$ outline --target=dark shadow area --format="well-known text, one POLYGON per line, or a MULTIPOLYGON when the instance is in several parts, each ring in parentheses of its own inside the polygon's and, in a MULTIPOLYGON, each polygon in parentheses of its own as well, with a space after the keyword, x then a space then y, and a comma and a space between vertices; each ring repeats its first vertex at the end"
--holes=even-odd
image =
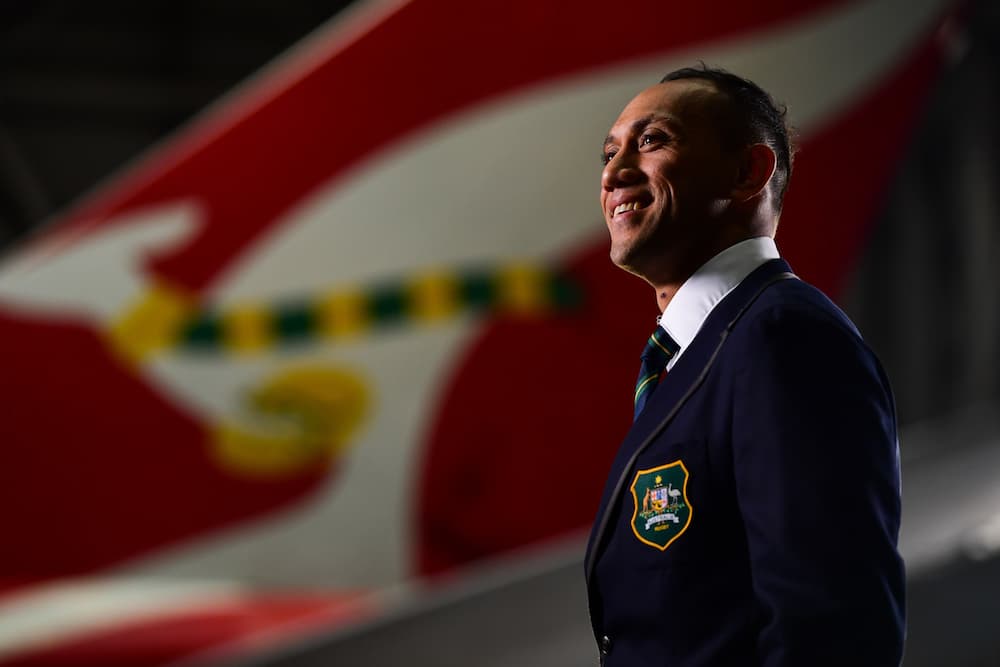
POLYGON ((83 3, 60 0, 32 2, 21 1, 0 3, 0 248, 11 244, 142 153, 347 6, 351 0, 274 2, 223 0, 155 0, 139 3, 111 0, 83 3))

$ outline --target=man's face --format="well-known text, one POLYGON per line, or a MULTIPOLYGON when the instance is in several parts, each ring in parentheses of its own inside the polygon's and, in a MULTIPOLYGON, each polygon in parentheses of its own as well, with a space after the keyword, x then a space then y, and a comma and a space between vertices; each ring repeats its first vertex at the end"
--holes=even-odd
POLYGON ((721 232, 720 221, 736 167, 735 156, 723 150, 718 119, 722 97, 710 82, 695 80, 680 80, 655 85, 638 94, 625 108, 611 129, 605 144, 600 200, 611 238, 611 258, 615 264, 657 285, 683 279, 715 253, 721 232))

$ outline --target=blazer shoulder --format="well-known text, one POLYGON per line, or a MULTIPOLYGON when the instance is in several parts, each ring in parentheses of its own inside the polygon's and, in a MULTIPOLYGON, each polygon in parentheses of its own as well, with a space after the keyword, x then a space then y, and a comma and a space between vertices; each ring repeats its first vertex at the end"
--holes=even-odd
POLYGON ((889 379, 879 360, 846 314, 818 289, 799 280, 785 280, 767 289, 747 311, 730 333, 730 344, 721 363, 730 371, 730 377, 745 375, 754 378, 754 386, 763 393, 767 381, 774 385, 801 387, 814 384, 823 387, 825 393, 844 391, 857 392, 866 387, 895 421, 895 406, 889 379))
POLYGON ((812 366, 839 366, 844 371, 859 364, 879 376, 884 385, 888 387, 888 380, 875 354, 865 342, 857 328, 845 313, 817 288, 801 280, 783 280, 766 289, 744 314, 730 334, 732 345, 727 355, 729 362, 739 368, 765 359, 782 360, 789 364, 812 366))
POLYGON ((744 315, 743 319, 734 330, 741 329, 747 333, 762 333, 781 337, 785 334, 801 333, 801 329, 814 330, 818 333, 826 331, 833 335, 837 332, 859 342, 863 340, 858 329, 846 314, 833 301, 817 288, 810 284, 798 279, 781 281, 767 289, 763 293, 744 315))

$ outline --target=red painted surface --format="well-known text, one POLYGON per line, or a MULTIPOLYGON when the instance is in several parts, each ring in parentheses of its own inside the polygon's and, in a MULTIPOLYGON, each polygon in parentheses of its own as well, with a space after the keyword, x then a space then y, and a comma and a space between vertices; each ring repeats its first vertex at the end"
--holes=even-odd
POLYGON ((210 442, 202 425, 157 392, 115 356, 93 330, 71 322, 38 321, 25 316, 14 318, 0 312, 0 366, 9 389, 4 396, 5 413, 0 425, 4 464, 0 471, 0 519, 6 545, 0 552, 0 572, 5 577, 28 580, 87 572, 149 548, 208 528, 279 507, 298 498, 329 472, 318 465, 288 479, 271 480, 233 476, 211 459, 210 442))
POLYGON ((610 10, 606 2, 576 2, 570 12, 561 4, 525 0, 470 3, 459 0, 412 0, 300 79, 288 82, 283 93, 220 126, 220 131, 207 134, 192 133, 193 142, 180 141, 123 183, 88 201, 70 214, 68 224, 102 225, 121 211, 192 195, 206 206, 207 223, 189 243, 151 261, 150 272, 197 292, 209 285, 225 266, 272 227, 289 205, 416 130, 492 98, 551 79, 767 27, 771 28, 824 8, 845 4, 843 0, 778 0, 756 5, 728 4, 718 13, 701 4, 672 5, 668 13, 658 0, 631 0, 610 10))
MULTIPOLYGON (((529 0, 487 4, 445 0, 414 0, 386 16, 366 33, 292 80, 278 72, 230 111, 223 110, 156 154, 118 182, 69 213, 50 237, 53 253, 137 208, 181 199, 198 201, 206 218, 189 242, 147 260, 147 279, 187 288, 197 299, 251 245, 273 230, 282 215, 311 192, 417 130, 512 91, 563 76, 776 25, 841 2, 776 0, 760 6, 731 5, 723 13, 692 5, 674 5, 666 15, 662 2, 639 0, 617 5, 613 16, 604 2, 577 3, 571 11, 529 0)), ((302 500, 329 473, 324 469, 307 469, 281 481, 241 479, 228 474, 207 458, 206 426, 154 390, 142 377, 119 363, 92 329, 82 323, 46 321, 0 311, 7 416, 0 426, 5 465, 0 472, 0 520, 13 547, 0 551, 0 574, 27 578, 84 573, 302 500)), ((527 448, 553 448, 553 461, 565 461, 559 449, 576 439, 576 448, 607 442, 619 422, 611 417, 604 431, 586 429, 561 443, 569 415, 522 412, 515 394, 544 365, 521 346, 537 348, 545 338, 576 327, 568 321, 531 324, 499 322, 486 328, 484 342, 511 335, 498 362, 507 369, 524 368, 525 378, 506 382, 493 375, 494 405, 522 424, 475 431, 473 445, 457 436, 470 429, 461 401, 445 402, 430 440, 427 476, 435 480, 448 475, 436 470, 439 447, 473 446, 477 450, 508 451, 510 436, 527 448)), ((616 386, 632 366, 605 350, 628 345, 636 324, 601 333, 599 321, 580 343, 591 355, 589 380, 616 386)), ((588 512, 577 510, 546 527, 523 522, 498 531, 497 544, 519 543, 581 523, 588 512)), ((594 286, 591 303, 601 303, 604 288, 621 281, 595 258, 572 267, 594 286)), ((605 455, 596 453, 576 477, 580 508, 592 504, 605 455)), ((517 466, 503 464, 486 485, 522 482, 517 466)), ((467 356, 469 365, 494 364, 474 350, 496 351, 481 341, 467 356)), ((629 298, 617 298, 611 309, 590 314, 598 319, 622 311, 629 298)), ((419 533, 417 550, 432 549, 433 531, 419 533)), ((446 511, 439 500, 427 500, 423 512, 446 511)), ((489 539, 474 551, 492 547, 489 539)))

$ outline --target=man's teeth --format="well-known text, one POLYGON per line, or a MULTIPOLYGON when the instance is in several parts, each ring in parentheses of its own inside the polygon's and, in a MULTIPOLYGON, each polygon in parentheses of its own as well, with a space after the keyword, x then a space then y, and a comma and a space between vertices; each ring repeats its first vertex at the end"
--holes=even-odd
POLYGON ((632 201, 620 204, 615 207, 613 214, 616 215, 623 212, 639 209, 643 207, 637 202, 632 201))

